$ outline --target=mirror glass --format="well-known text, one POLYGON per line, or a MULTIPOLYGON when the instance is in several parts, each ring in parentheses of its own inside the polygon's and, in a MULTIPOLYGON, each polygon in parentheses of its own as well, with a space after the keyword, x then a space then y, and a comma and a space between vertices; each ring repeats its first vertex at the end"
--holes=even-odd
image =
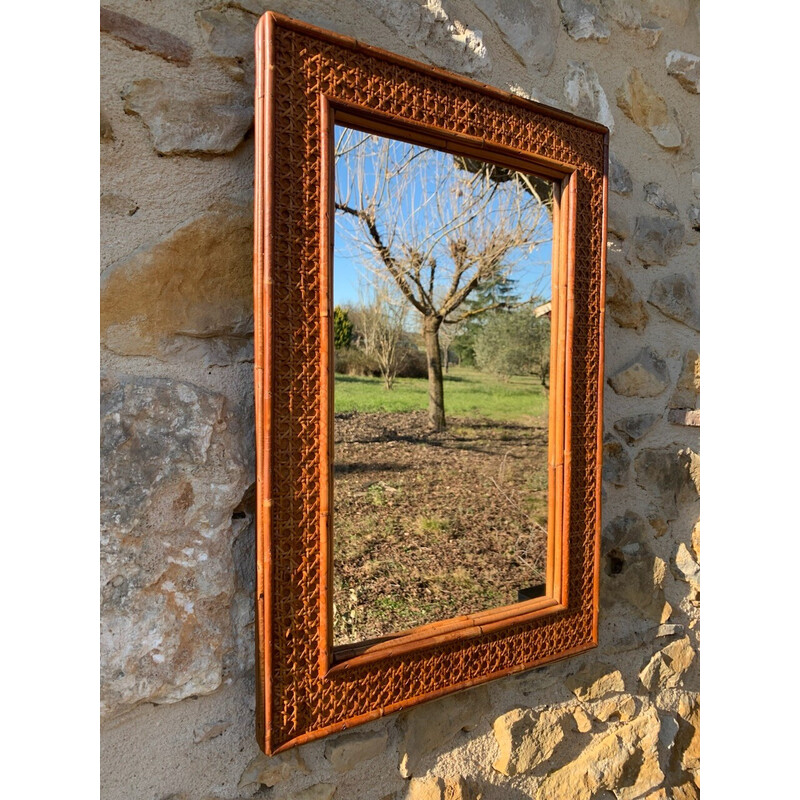
POLYGON ((528 600, 545 594, 548 509, 548 416, 553 208, 553 182, 527 173, 342 126, 335 126, 335 205, 333 287, 334 386, 333 463, 333 644, 338 646, 394 635, 427 623, 528 600))

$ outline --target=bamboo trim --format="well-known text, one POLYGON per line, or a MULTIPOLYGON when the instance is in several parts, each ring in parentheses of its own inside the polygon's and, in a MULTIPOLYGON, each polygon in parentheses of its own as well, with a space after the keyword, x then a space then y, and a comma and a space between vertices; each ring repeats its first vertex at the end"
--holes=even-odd
POLYGON ((571 355, 565 359, 563 377, 564 385, 563 408, 564 415, 563 428, 563 505, 561 513, 563 539, 562 544, 563 553, 560 565, 562 584, 561 600, 565 605, 569 605, 569 540, 570 522, 572 439, 572 366, 574 312, 575 302, 574 293, 575 271, 575 239, 578 198, 577 196, 578 174, 574 173, 570 178, 568 190, 569 202, 565 223, 568 227, 567 236, 567 251, 564 264, 566 271, 564 310, 565 342, 565 352, 571 355))
POLYGON ((336 124, 341 124, 368 133, 378 134, 445 152, 472 157, 521 171, 536 173, 538 177, 559 181, 570 174, 574 168, 567 164, 543 157, 533 152, 521 153, 517 150, 490 143, 479 137, 447 131, 403 119, 397 116, 364 109, 342 101, 329 101, 335 110, 336 124))
POLYGON ((272 105, 274 94, 273 52, 270 44, 273 38, 274 20, 268 16, 259 21, 256 33, 256 49, 257 69, 255 133, 257 155, 255 177, 254 226, 254 380, 257 392, 255 406, 256 414, 257 508, 256 529, 257 535, 256 626, 258 631, 257 652, 257 670, 260 678, 257 694, 257 735, 267 751, 271 747, 272 617, 272 535, 271 526, 272 482, 271 458, 272 378, 272 292, 271 288, 272 240, 272 223, 269 203, 273 178, 273 158, 274 127, 272 105))
POLYGON ((483 676, 415 697, 411 702, 400 702, 377 708, 373 711, 350 718, 346 723, 329 725, 292 738, 275 749, 272 754, 277 754, 296 746, 308 743, 324 737, 332 733, 342 732, 348 729, 374 720, 414 705, 477 686, 493 680, 526 671, 532 668, 561 661, 594 648, 597 644, 584 644, 545 658, 508 667, 483 676))
MULTIPOLYGON (((600 297, 599 372, 594 364, 577 370, 581 396, 573 396, 573 344, 575 322, 597 324, 596 309, 589 318, 576 305, 576 268, 591 270, 591 285, 581 279, 581 302, 604 290, 605 251, 597 253, 597 230, 607 219, 608 134, 605 127, 270 12, 259 21, 256 34, 256 163, 254 215, 254 291, 257 490, 257 735, 264 752, 274 753, 423 701, 588 650, 597 643, 602 439, 602 406, 597 429, 572 430, 572 402, 602 403, 603 303, 600 297), (555 379, 551 378, 549 442, 547 597, 438 622, 379 640, 333 650, 331 638, 332 549, 332 439, 333 423, 331 271, 333 170, 329 144, 333 113, 343 120, 353 119, 381 132, 556 180, 553 271, 555 379), (280 473, 296 474, 299 463, 275 445, 287 434, 286 400, 306 414, 316 408, 318 437, 302 433, 297 452, 308 458, 317 442, 319 489, 309 501, 320 503, 317 527, 320 550, 299 552, 289 526, 302 501, 286 499, 292 488, 275 484, 280 473), (452 122, 432 104, 415 122, 399 117, 418 78, 402 70, 433 78, 430 95, 458 104, 458 87, 489 99, 493 110, 486 140, 463 132, 477 130, 471 122, 452 122), (314 395, 307 382, 294 396, 280 377, 278 358, 297 350, 274 338, 287 325, 324 350, 310 367, 323 376, 314 395), (276 127, 277 118, 292 122, 294 134, 305 131, 306 143, 321 148, 322 186, 316 186, 303 171, 302 193, 276 171, 275 156, 290 159, 284 132, 276 127), (279 291, 295 303, 319 291, 319 321, 303 328, 302 320, 273 307, 273 274, 279 291), (530 129, 532 146, 519 151, 509 145, 520 138, 509 133, 518 118, 511 106, 560 122, 554 145, 547 121, 530 129), (320 259, 316 265, 304 251, 301 260, 290 264, 285 238, 275 239, 275 230, 298 244, 304 236, 317 237, 320 259), (590 526, 569 519, 571 492, 597 506, 590 526), (571 453, 577 447, 584 459, 596 453, 595 480, 571 474, 571 453), (295 234, 285 226, 290 219, 296 225, 303 201, 305 215, 318 210, 317 221, 295 234), (313 90, 308 73, 296 68, 319 58, 321 89, 313 90), (482 673, 507 646, 516 662, 487 674, 482 673), (566 591, 577 575, 588 577, 590 565, 593 582, 573 598, 566 591), (352 67, 350 86, 330 80, 339 66, 352 67), (369 709, 367 686, 387 697, 382 707, 369 709), (602 190, 602 219, 587 202, 602 190), (588 544, 590 535, 594 546, 591 562, 574 546, 588 544), (447 664, 467 680, 447 684, 447 664), (320 611, 319 626, 311 631, 304 615, 320 611), (294 205, 274 207, 273 196, 278 191, 294 205), (603 164, 600 168, 595 134, 603 134, 603 164), (300 100, 288 105, 283 90, 298 91, 300 100), (577 159, 574 166, 553 159, 563 152, 577 159), (286 34, 295 33, 327 44, 322 47, 286 34), (576 264, 576 237, 581 243, 581 264, 576 264), (289 47, 274 51, 276 36, 289 47), (309 592, 308 574, 320 576, 309 592), (282 405, 273 412, 276 388, 282 405), (297 266, 297 282, 286 277, 297 266), (305 648, 308 634, 319 641, 305 648), (438 663, 446 672, 430 671, 438 663), (286 600, 295 589, 298 600, 286 600), (570 552, 579 562, 569 565, 570 552)), ((596 342, 581 339, 579 358, 596 354, 596 342)), ((304 526, 302 542, 314 539, 304 526)))
POLYGON ((346 661, 367 655, 385 658, 390 657, 396 647, 402 647, 404 653, 431 646, 436 638, 444 634, 463 632, 467 635, 474 628, 495 624, 517 624, 523 619, 531 619, 544 613, 554 613, 564 609, 554 598, 545 596, 528 601, 490 609, 484 611, 433 622, 408 630, 362 642, 338 646, 334 649, 335 663, 332 667, 338 667, 346 661))
POLYGON ((476 91, 509 104, 535 109, 538 113, 556 120, 560 120, 577 127, 603 134, 608 133, 608 128, 600 123, 577 116, 572 114, 479 82, 434 66, 427 65, 364 43, 356 39, 321 28, 309 23, 299 21, 278 12, 267 13, 283 28, 349 49, 355 52, 362 53, 371 57, 457 86, 476 91))
POLYGON ((321 158, 322 194, 320 232, 320 306, 322 336, 321 349, 321 373, 323 382, 320 400, 321 410, 321 434, 320 483, 322 489, 320 501, 320 577, 320 674, 325 675, 332 660, 333 638, 332 602, 333 598, 333 480, 334 394, 335 388, 333 354, 333 291, 332 286, 334 235, 334 191, 335 183, 333 157, 333 116, 327 100, 322 94, 319 99, 322 134, 321 158))

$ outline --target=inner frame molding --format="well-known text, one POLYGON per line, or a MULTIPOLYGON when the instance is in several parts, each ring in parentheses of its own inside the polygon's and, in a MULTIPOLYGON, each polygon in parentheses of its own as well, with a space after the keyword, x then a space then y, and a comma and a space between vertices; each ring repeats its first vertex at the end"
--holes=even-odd
POLYGON ((262 17, 256 30, 254 307, 257 486, 257 586, 256 590, 257 684, 256 732, 261 747, 268 755, 442 695, 584 651, 597 645, 608 131, 602 126, 271 12, 262 17), (549 422, 548 553, 545 597, 429 624, 380 640, 332 648, 332 399, 333 127, 335 123, 536 174, 554 181, 553 301, 549 422))

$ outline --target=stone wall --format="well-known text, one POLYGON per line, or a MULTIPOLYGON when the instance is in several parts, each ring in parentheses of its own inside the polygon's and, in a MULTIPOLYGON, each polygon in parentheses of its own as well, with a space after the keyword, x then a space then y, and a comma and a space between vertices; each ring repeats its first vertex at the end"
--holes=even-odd
POLYGON ((698 474, 699 2, 695 0, 233 0, 110 0, 101 13, 102 303, 102 610, 103 796, 108 800, 191 800, 261 796, 297 800, 490 799, 695 798, 699 791, 699 527, 698 474), (258 16, 271 8, 387 49, 601 121, 611 128, 603 516, 600 646, 587 654, 439 700, 271 758, 261 756, 254 739, 253 614, 254 506, 251 259, 253 32, 258 16))

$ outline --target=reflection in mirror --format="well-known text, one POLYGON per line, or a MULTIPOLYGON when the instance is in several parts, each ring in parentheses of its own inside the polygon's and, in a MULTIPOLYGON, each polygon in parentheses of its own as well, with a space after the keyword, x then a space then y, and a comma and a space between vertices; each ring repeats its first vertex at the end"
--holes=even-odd
POLYGON ((427 623, 528 600, 545 593, 548 509, 548 411, 553 195, 552 182, 511 169, 335 125, 334 319, 333 642, 337 646, 391 635, 427 623))

